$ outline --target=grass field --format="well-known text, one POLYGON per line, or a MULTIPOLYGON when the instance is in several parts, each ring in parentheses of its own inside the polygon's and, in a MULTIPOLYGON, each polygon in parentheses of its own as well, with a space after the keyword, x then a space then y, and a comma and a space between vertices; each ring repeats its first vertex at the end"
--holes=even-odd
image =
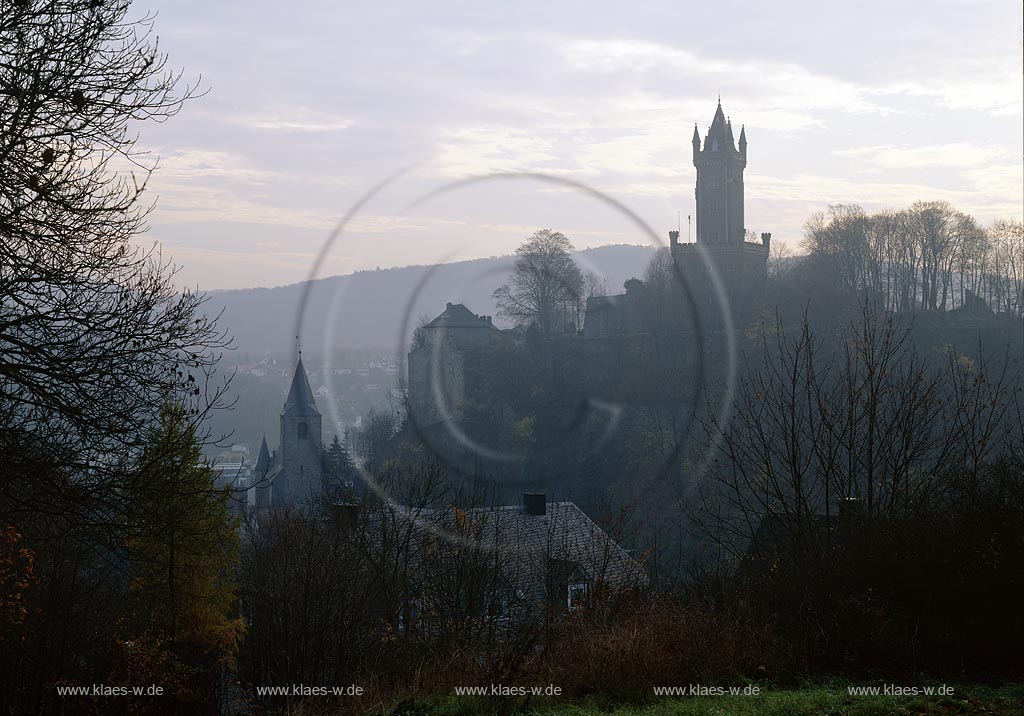
POLYGON ((892 715, 929 716, 993 715, 1004 716, 1024 716, 1024 684, 997 688, 974 686, 954 686, 953 696, 852 696, 845 685, 788 690, 765 689, 761 695, 742 697, 725 696, 707 697, 665 698, 640 705, 614 705, 591 701, 576 702, 548 701, 538 698, 484 698, 450 697, 433 701, 402 704, 392 712, 396 716, 464 716, 494 714, 498 716, 596 716, 603 713, 618 716, 888 716, 892 715))

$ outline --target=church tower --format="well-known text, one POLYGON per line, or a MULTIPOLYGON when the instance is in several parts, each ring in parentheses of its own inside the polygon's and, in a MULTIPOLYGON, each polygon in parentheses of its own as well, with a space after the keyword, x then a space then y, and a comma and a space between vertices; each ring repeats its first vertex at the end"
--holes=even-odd
POLYGON ((289 392, 280 417, 280 433, 279 464, 275 470, 272 483, 272 500, 275 505, 289 503, 307 504, 320 493, 322 481, 322 420, 314 399, 303 364, 300 350, 298 361, 289 392))
POLYGON ((696 222, 697 242, 706 245, 733 245, 742 244, 744 240, 744 192, 743 173, 746 166, 746 153, 747 145, 745 129, 741 128, 738 150, 735 144, 731 121, 726 119, 719 100, 713 120, 705 138, 702 150, 699 133, 695 124, 693 139, 693 162, 696 169, 696 222))

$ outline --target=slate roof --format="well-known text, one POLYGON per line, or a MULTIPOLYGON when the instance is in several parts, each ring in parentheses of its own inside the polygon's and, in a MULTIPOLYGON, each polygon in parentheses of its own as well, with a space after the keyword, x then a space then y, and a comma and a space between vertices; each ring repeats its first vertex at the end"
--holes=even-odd
POLYGON ((455 327, 494 328, 486 319, 473 313, 463 303, 455 304, 449 303, 444 311, 426 325, 426 327, 455 327))
POLYGON ((265 435, 263 435, 258 457, 255 468, 257 473, 266 471, 270 465, 270 455, 265 435))
POLYGON ((532 579, 544 579, 549 560, 572 564, 587 579, 621 587, 647 583, 647 577, 640 565, 602 529, 596 524, 573 502, 547 503, 544 515, 530 515, 522 505, 498 508, 494 510, 478 509, 469 511, 470 516, 482 520, 481 538, 485 544, 495 544, 502 555, 503 570, 532 579))
POLYGON ((559 565, 575 578, 619 588, 647 584, 648 578, 642 567, 602 529, 572 502, 547 503, 544 515, 530 515, 522 505, 468 509, 463 514, 463 529, 454 529, 459 514, 451 510, 425 510, 419 514, 425 528, 451 526, 456 534, 469 534, 485 548, 496 550, 504 576, 509 582, 526 585, 542 590, 554 565, 559 565))
POLYGON ((284 415, 298 416, 303 415, 321 415, 316 408, 315 400, 306 375, 300 355, 283 411, 284 415))
POLYGON ((705 139, 705 151, 714 151, 715 147, 722 151, 729 149, 735 152, 731 123, 727 121, 719 101, 713 120, 705 139))
POLYGON ((586 306, 587 311, 608 310, 619 308, 626 304, 627 298, 627 294, 620 294, 601 296, 593 296, 588 298, 586 306))

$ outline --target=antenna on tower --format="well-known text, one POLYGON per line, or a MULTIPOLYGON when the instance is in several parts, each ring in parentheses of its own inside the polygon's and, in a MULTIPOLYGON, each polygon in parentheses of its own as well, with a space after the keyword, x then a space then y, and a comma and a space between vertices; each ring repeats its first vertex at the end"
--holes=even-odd
POLYGON ((301 354, 302 352, 300 335, 295 337, 298 356, 298 357, 301 361, 301 354))
POLYGON ((688 214, 688 243, 692 242, 691 241, 691 222, 692 216, 688 214))
POLYGON ((677 230, 681 230, 681 211, 677 211, 677 230))

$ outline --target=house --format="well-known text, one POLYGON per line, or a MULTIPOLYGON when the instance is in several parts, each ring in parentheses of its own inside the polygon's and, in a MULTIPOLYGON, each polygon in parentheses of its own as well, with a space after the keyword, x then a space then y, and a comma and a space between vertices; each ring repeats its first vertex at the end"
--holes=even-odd
POLYGON ((447 603, 441 593, 455 583, 479 584, 479 592, 464 596, 463 602, 477 604, 477 617, 506 626, 534 621, 547 614, 569 612, 589 600, 647 585, 648 577, 640 564, 573 502, 548 502, 543 493, 526 493, 519 505, 473 508, 423 509, 402 513, 389 512, 360 515, 361 505, 334 504, 331 518, 338 527, 353 532, 353 540, 373 553, 382 544, 395 544, 395 535, 413 533, 415 546, 409 548, 410 559, 404 562, 402 583, 409 585, 409 594, 400 608, 399 629, 432 630, 431 616, 439 613, 437 605, 447 603), (452 575, 459 571, 473 578, 453 579, 452 575))

